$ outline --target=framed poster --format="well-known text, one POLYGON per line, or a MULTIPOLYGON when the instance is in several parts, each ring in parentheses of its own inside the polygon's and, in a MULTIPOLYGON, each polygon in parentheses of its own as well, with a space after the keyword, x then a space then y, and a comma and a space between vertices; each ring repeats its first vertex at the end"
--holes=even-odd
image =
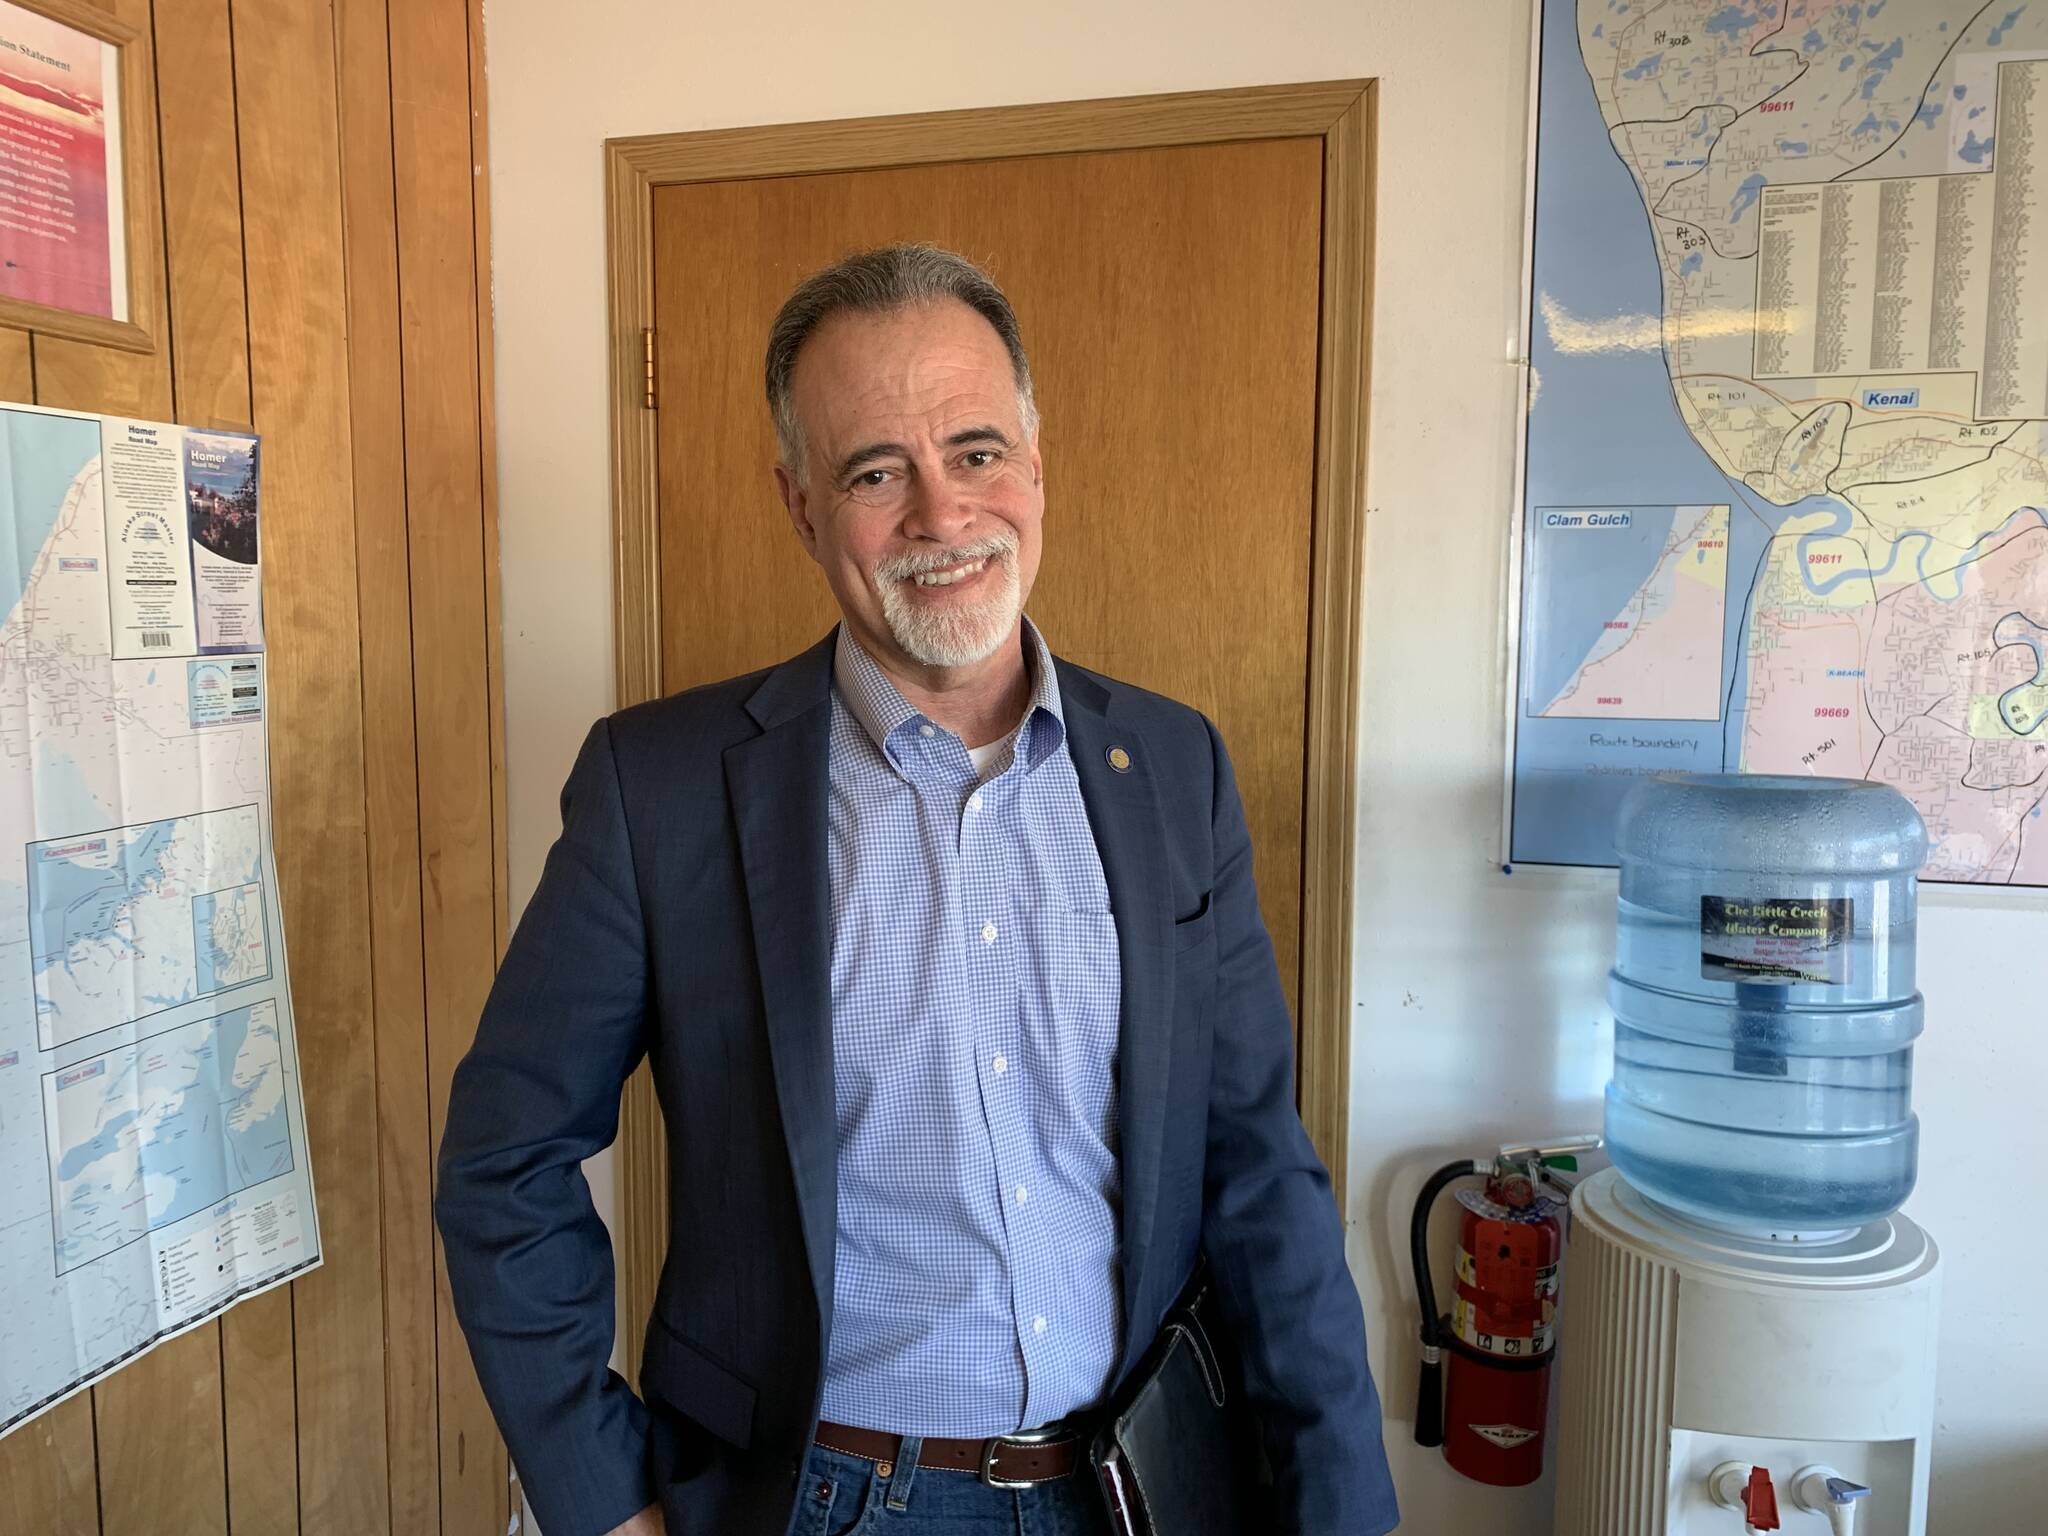
POLYGON ((137 258, 153 249, 157 215, 153 153, 153 73, 145 37, 119 20, 78 0, 0 0, 0 325, 141 352, 154 347, 154 287, 141 277, 137 258))
POLYGON ((1525 415, 1516 546, 1504 863, 1612 866, 1616 808, 1636 777, 1670 769, 1859 778, 1890 784, 1914 803, 1929 829, 1928 881, 2048 888, 2048 5, 1924 0, 1834 4, 1802 0, 1540 0, 1531 181, 1525 415))

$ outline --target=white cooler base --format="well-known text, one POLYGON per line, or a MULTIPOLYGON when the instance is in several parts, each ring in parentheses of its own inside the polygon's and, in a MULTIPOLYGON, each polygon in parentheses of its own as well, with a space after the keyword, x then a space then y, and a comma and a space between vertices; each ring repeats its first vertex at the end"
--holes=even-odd
POLYGON ((1556 1536, 1742 1536, 1743 1515, 1714 1503, 1707 1484, 1714 1468, 1733 1459, 1770 1469, 1786 1536, 1825 1536, 1829 1520, 1795 1506, 1793 1475, 1818 1463, 1874 1491, 1856 1510, 1856 1536, 1923 1536, 1939 1304, 1939 1255, 1931 1238, 1898 1214, 1830 1242, 1780 1245, 1712 1232, 1653 1206, 1610 1169, 1586 1179, 1574 1194, 1560 1318, 1561 1394, 1556 1434, 1556 1536))

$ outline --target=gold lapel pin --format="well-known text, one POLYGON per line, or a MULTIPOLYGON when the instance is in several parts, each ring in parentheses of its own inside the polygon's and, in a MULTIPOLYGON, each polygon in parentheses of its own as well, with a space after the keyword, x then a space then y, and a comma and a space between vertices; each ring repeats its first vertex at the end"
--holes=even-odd
POLYGON ((1107 751, 1106 758, 1113 770, 1119 773, 1127 773, 1133 764, 1130 753, 1121 746, 1112 746, 1107 751))

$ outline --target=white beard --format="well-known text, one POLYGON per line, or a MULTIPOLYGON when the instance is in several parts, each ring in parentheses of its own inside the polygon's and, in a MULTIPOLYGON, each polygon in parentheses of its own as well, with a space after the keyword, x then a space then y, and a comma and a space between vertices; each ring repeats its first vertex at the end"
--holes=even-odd
POLYGON ((933 668, 955 668, 976 664, 992 654, 1013 633, 1022 609, 1014 539, 987 539, 958 550, 937 552, 930 556, 886 562, 875 573, 885 621, 898 646, 916 662, 933 668), (970 603, 939 608, 919 603, 907 592, 916 573, 976 558, 986 559, 997 584, 988 595, 970 603))

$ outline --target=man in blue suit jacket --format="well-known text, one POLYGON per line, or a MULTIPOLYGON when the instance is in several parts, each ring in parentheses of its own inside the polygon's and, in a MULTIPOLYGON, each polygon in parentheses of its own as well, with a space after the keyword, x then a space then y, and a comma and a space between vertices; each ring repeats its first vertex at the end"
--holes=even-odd
POLYGON ((767 355, 781 497, 845 616, 824 643, 772 669, 621 712, 593 728, 563 794, 563 827, 453 1085, 435 1200, 456 1305, 481 1378, 545 1533, 960 1533, 993 1523, 1056 1535, 1108 1529, 1085 1460, 1091 1413, 1139 1361, 1200 1257, 1206 1255, 1275 1480, 1260 1531, 1377 1536, 1396 1522, 1362 1327, 1328 1180, 1294 1112, 1290 1022, 1252 879, 1252 850, 1228 759, 1213 726, 1188 707, 1055 660, 1021 610, 1039 563, 1044 484, 1030 374, 1010 305, 982 271, 932 247, 895 247, 853 256, 802 284, 779 315, 767 355), (610 1247, 578 1165, 614 1139, 620 1084, 647 1056, 668 1127, 671 1238, 635 1396, 609 1366, 614 1301, 610 1247))

